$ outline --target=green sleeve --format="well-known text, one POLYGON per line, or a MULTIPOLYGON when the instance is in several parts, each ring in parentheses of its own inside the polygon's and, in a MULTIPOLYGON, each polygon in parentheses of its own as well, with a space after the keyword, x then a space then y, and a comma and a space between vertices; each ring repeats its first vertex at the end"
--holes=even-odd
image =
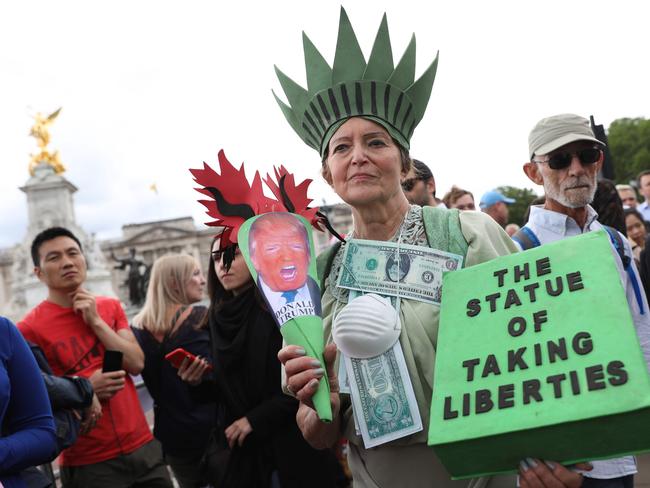
POLYGON ((460 212, 459 218, 462 232, 468 244, 468 249, 464 266, 466 267, 481 263, 492 259, 496 257, 513 253, 518 252, 518 249, 512 240, 499 224, 486 214, 481 212, 465 211, 467 212, 460 212))

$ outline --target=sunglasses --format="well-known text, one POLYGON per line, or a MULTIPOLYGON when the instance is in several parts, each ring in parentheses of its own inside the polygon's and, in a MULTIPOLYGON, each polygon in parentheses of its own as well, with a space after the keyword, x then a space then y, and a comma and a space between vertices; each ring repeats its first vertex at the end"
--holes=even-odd
POLYGON ((401 184, 403 191, 407 192, 412 191, 415 185, 418 181, 422 181, 426 179, 422 177, 413 177, 415 178, 410 178, 405 180, 401 182, 401 184))
POLYGON ((554 170, 559 170, 564 169, 570 166, 574 156, 577 156, 582 165, 590 165, 599 161, 602 153, 600 149, 595 147, 593 148, 587 148, 572 152, 562 152, 551 155, 550 157, 544 160, 532 160, 536 163, 548 163, 549 167, 554 170))

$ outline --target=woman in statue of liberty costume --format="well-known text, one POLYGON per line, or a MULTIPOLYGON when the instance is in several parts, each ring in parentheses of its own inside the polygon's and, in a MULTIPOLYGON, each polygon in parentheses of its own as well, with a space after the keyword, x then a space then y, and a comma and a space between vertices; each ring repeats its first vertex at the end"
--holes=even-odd
MULTIPOLYGON (((356 487, 402 487, 489 486, 515 486, 514 477, 495 477, 487 481, 452 481, 432 449, 426 446, 439 313, 437 306, 398 296, 396 311, 400 326, 398 338, 422 422, 422 430, 368 449, 358 431, 362 420, 358 411, 355 420, 349 394, 339 393, 340 351, 373 350, 363 329, 340 319, 351 306, 356 309, 347 316, 365 317, 377 308, 353 298, 352 291, 337 285, 343 266, 344 249, 356 239, 429 247, 462 256, 464 267, 517 251, 512 241, 495 222, 481 212, 467 212, 409 205, 400 184, 412 165, 408 152, 411 135, 424 114, 436 73, 437 57, 419 79, 415 80, 415 40, 413 36, 400 62, 394 67, 386 19, 384 15, 369 58, 366 62, 346 14, 342 8, 334 65, 330 67, 307 37, 303 36, 308 88, 304 89, 275 69, 289 104, 276 99, 289 123, 305 143, 319 152, 322 161, 321 174, 333 189, 352 209, 355 228, 345 244, 330 249, 320 258, 324 272, 322 303, 325 339, 330 343, 325 352, 325 365, 317 364, 294 346, 286 346, 278 354, 285 367, 287 387, 300 401, 297 422, 305 437, 315 447, 324 448, 333 445, 342 433, 350 442, 348 460, 356 487), (310 401, 323 374, 329 377, 334 418, 330 424, 320 421, 310 401)), ((521 462, 521 486, 543 486, 545 482, 559 486, 580 486, 580 476, 556 464, 546 464, 532 460, 521 462)), ((386 350, 386 338, 379 333, 376 338, 380 354, 386 350)), ((395 327, 389 322, 385 328, 387 334, 393 334, 395 327)))

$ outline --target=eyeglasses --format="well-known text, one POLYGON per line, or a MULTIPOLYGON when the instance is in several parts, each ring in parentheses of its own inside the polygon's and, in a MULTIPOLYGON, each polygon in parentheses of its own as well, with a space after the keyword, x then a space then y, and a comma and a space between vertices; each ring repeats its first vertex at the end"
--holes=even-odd
POLYGON ((592 147, 594 148, 587 148, 572 152, 567 151, 554 154, 544 160, 532 160, 536 163, 548 163, 549 167, 554 170, 559 170, 564 169, 570 166, 574 156, 577 156, 582 165, 590 165, 598 162, 601 156, 602 151, 598 148, 592 147))
POLYGON ((424 178, 419 176, 413 178, 405 179, 405 180, 401 182, 401 184, 403 191, 407 192, 412 191, 417 181, 422 181, 426 179, 424 178))

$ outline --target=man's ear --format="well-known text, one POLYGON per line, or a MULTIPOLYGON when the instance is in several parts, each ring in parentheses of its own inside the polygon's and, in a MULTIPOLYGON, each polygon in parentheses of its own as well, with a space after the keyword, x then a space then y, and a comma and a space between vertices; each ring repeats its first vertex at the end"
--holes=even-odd
POLYGON ((529 162, 523 163, 523 170, 530 180, 539 185, 543 185, 543 177, 541 174, 538 163, 529 162))
POLYGON ((436 190, 435 183, 433 179, 433 177, 426 182, 426 187, 427 191, 429 194, 433 194, 436 190))
POLYGON ((40 280, 38 281, 43 281, 43 273, 40 267, 39 266, 35 266, 33 269, 34 275, 40 280))

